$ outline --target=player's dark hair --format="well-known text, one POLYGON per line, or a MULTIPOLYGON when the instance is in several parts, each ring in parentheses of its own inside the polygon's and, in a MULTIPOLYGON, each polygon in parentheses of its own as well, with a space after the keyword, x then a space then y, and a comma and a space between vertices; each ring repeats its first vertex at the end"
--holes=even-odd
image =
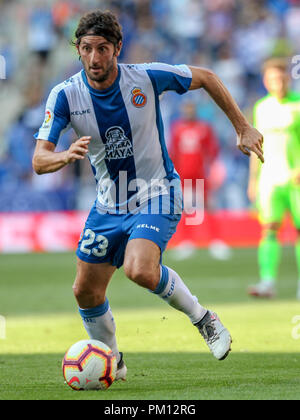
POLYGON ((115 15, 109 11, 96 10, 87 13, 82 16, 79 22, 77 29, 75 33, 76 40, 74 43, 75 45, 79 45, 82 37, 88 35, 95 35, 104 37, 108 41, 110 42, 116 47, 123 38, 122 33, 122 28, 117 19, 115 15))
POLYGON ((267 70, 271 68, 275 68, 280 70, 284 72, 287 72, 289 69, 289 64, 287 59, 283 57, 271 57, 264 62, 262 66, 262 73, 264 74, 267 70))

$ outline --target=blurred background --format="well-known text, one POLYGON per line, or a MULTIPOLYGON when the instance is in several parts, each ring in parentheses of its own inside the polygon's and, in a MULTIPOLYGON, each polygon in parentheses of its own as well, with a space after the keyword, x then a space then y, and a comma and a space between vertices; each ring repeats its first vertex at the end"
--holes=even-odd
MULTIPOLYGON (((85 12, 96 8, 109 9, 117 14, 123 27, 124 41, 120 62, 129 63, 160 61, 172 64, 186 64, 211 68, 220 76, 250 121, 252 117, 252 108, 255 101, 266 93, 262 84, 260 70, 262 62, 270 56, 286 56, 290 58, 300 52, 300 0, 91 0, 0 0, 0 53, 6 60, 6 79, 0 80, 0 213, 60 211, 87 211, 95 198, 95 188, 91 170, 88 162, 71 165, 56 173, 39 176, 32 172, 31 160, 35 143, 34 136, 44 119, 45 102, 51 88, 82 68, 71 42, 80 16, 85 12)), ((193 109, 194 117, 207 127, 210 133, 208 141, 214 142, 215 147, 210 155, 205 174, 210 184, 209 208, 213 210, 248 210, 247 185, 249 159, 237 151, 235 133, 227 119, 205 92, 196 91, 180 96, 169 92, 162 98, 162 106, 167 144, 176 161, 176 155, 174 146, 177 124, 186 117, 186 105, 193 109)), ((60 139, 59 148, 64 150, 74 139, 74 134, 71 130, 60 139)), ((299 90, 299 80, 294 80, 294 88, 299 90)))

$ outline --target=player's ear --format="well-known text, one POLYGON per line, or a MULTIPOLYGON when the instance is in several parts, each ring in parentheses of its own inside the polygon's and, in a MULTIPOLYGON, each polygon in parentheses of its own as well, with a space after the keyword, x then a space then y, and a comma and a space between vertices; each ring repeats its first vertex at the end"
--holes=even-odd
POLYGON ((81 56, 79 48, 80 46, 80 44, 76 44, 76 48, 79 58, 79 60, 81 60, 81 56))
POLYGON ((122 48, 122 41, 119 41, 119 42, 115 47, 114 55, 117 57, 119 56, 122 48))

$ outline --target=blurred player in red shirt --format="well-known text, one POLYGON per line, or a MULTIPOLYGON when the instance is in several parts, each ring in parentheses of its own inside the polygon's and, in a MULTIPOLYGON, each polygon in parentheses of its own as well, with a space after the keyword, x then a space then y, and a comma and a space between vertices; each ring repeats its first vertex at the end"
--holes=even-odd
MULTIPOLYGON (((184 192, 184 205, 186 212, 195 207, 195 201, 202 207, 202 211, 213 210, 214 206, 212 199, 212 192, 220 187, 224 180, 225 176, 224 168, 219 159, 219 143, 214 131, 209 123, 199 120, 195 103, 191 102, 185 102, 182 107, 182 117, 174 122, 171 127, 170 151, 170 155, 176 169, 179 174, 183 184, 184 192), (196 189, 196 180, 204 180, 204 192, 196 189), (187 182, 184 186, 184 180, 192 180, 192 188, 187 188, 187 182), (202 197, 197 196, 197 202, 195 195, 201 193, 202 197)), ((226 259, 229 255, 228 248, 218 237, 218 228, 215 221, 210 218, 206 219, 212 240, 210 247, 211 255, 220 259, 226 259)), ((179 246, 182 252, 182 256, 189 256, 195 246, 187 236, 179 246)))
MULTIPOLYGON (((197 118, 196 107, 193 102, 185 102, 182 108, 182 118, 174 122, 171 128, 171 137, 170 152, 174 165, 182 180, 187 179, 203 179, 207 180, 210 167, 219 155, 219 146, 218 141, 212 128, 208 123, 201 121, 197 118)), ((205 185, 205 202, 206 200, 209 186, 206 180, 205 185)))

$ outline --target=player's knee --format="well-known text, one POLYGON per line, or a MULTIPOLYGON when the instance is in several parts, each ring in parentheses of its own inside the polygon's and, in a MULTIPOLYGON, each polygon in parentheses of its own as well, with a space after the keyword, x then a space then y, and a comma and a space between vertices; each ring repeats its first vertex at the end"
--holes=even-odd
POLYGON ((97 306, 100 304, 104 303, 105 299, 105 294, 102 294, 100 291, 91 289, 91 288, 84 287, 79 284, 75 282, 72 287, 75 298, 80 307, 85 308, 89 308, 97 306))
POLYGON ((78 302, 83 301, 81 300, 86 299, 90 296, 92 296, 92 292, 88 290, 87 290, 79 285, 80 284, 74 283, 72 287, 73 293, 75 297, 78 302))
POLYGON ((73 293, 76 299, 80 299, 83 295, 84 297, 85 292, 78 284, 74 283, 72 287, 73 293))
POLYGON ((142 264, 132 261, 130 264, 129 260, 124 266, 124 270, 125 274, 129 279, 143 287, 151 290, 155 290, 159 280, 155 271, 150 268, 146 267, 142 264))

